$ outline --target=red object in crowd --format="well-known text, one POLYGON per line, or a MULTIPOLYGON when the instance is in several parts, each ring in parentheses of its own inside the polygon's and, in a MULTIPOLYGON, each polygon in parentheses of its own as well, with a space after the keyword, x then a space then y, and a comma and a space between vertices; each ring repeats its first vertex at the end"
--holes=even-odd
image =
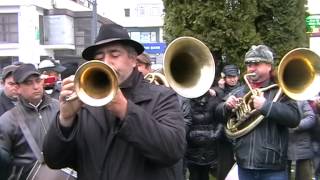
POLYGON ((44 87, 47 88, 53 88, 58 79, 54 76, 49 76, 45 78, 44 81, 44 87))

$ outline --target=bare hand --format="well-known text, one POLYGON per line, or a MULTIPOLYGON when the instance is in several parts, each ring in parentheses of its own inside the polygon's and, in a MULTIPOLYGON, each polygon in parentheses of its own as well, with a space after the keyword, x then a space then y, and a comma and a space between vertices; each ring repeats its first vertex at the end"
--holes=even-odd
POLYGON ((216 96, 217 95, 215 90, 213 89, 209 89, 209 94, 212 96, 216 96))
POLYGON ((225 88, 225 82, 224 78, 221 78, 218 82, 218 86, 223 89, 225 88))
POLYGON ((72 124, 77 112, 79 111, 82 104, 82 102, 77 98, 73 99, 75 100, 66 101, 66 98, 75 95, 74 86, 74 77, 73 75, 69 77, 64 79, 62 82, 62 86, 59 99, 60 103, 60 115, 59 117, 61 126, 70 127, 72 124))
POLYGON ((110 111, 117 117, 121 119, 124 119, 125 115, 126 117, 128 105, 126 104, 128 103, 126 98, 124 96, 120 89, 119 88, 115 96, 111 102, 106 105, 106 108, 110 111))
POLYGON ((237 105, 239 101, 239 98, 237 98, 234 96, 230 96, 226 101, 225 103, 227 107, 227 108, 232 109, 234 109, 237 105))
POLYGON ((252 95, 253 102, 254 108, 260 110, 263 106, 266 100, 264 96, 264 93, 262 92, 260 93, 258 94, 260 95, 252 95))

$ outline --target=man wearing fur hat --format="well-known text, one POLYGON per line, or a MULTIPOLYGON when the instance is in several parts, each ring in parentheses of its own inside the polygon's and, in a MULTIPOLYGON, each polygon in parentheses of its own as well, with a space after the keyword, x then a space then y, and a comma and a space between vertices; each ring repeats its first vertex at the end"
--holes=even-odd
POLYGON ((44 145, 44 157, 48 165, 53 168, 59 168, 70 166, 77 170, 79 179, 93 179, 126 180, 130 179, 141 180, 175 180, 182 175, 182 164, 176 164, 183 157, 185 145, 185 130, 183 116, 179 106, 177 95, 174 91, 168 88, 151 84, 145 80, 143 76, 137 69, 137 56, 144 51, 144 47, 138 42, 131 40, 126 29, 116 24, 106 24, 101 26, 95 44, 85 49, 82 54, 83 58, 87 60, 96 59, 106 63, 114 69, 118 77, 119 89, 111 102, 100 107, 92 107, 77 99, 70 101, 64 100, 74 92, 74 85, 73 76, 63 80, 60 98, 60 111, 48 132, 44 145))
MULTIPOLYGON (((236 160, 238 167, 239 180, 287 180, 286 164, 287 160, 288 128, 296 127, 299 123, 300 119, 297 102, 282 94, 278 101, 273 102, 273 99, 278 92, 278 88, 272 88, 257 95, 252 95, 253 107, 264 117, 262 121, 249 132, 233 139, 233 144, 236 160)), ((275 83, 271 76, 273 67, 273 54, 269 47, 262 45, 257 46, 252 46, 246 54, 244 62, 246 64, 247 72, 251 74, 248 78, 248 83, 233 91, 226 101, 218 105, 216 112, 226 123, 234 114, 232 110, 236 108, 241 98, 250 90, 249 85, 252 89, 263 88, 275 83)))

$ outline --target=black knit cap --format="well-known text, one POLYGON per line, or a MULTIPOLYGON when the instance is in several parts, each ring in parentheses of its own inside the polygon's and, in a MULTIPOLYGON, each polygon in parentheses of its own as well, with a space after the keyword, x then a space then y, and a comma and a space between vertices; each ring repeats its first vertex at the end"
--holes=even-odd
POLYGON ((94 54, 96 51, 98 49, 104 45, 105 45, 112 42, 119 42, 132 47, 135 49, 138 55, 142 53, 144 50, 144 46, 138 42, 133 40, 131 40, 127 31, 125 28, 119 25, 114 23, 109 23, 111 24, 106 24, 102 25, 100 29, 94 45, 87 47, 82 53, 82 57, 86 60, 90 60, 94 58, 94 54))
POLYGON ((222 70, 223 75, 221 76, 238 76, 240 75, 240 71, 238 67, 236 65, 232 64, 224 66, 223 71, 222 70))

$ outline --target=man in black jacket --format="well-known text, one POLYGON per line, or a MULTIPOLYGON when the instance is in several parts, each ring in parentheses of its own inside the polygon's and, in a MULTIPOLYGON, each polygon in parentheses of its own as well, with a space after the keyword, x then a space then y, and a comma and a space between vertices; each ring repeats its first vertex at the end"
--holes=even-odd
MULTIPOLYGON (((224 180, 230 170, 234 164, 235 160, 234 159, 234 155, 231 142, 230 141, 225 135, 226 134, 222 133, 221 134, 218 140, 218 154, 217 175, 217 180, 224 180)), ((226 99, 231 91, 236 89, 237 88, 241 85, 239 81, 240 74, 240 70, 236 65, 232 64, 229 64, 224 66, 222 71, 221 74, 221 78, 218 82, 218 85, 221 89, 223 93, 222 93, 223 98, 221 99, 226 99)), ((222 126, 217 126, 223 128, 224 124, 219 118, 215 117, 217 122, 218 121, 221 125, 222 126)))
POLYGON ((15 65, 11 65, 4 67, 2 71, 2 81, 3 89, 0 93, 0 116, 8 110, 14 107, 17 100, 17 86, 13 78, 12 74, 14 70, 18 67, 15 65))
POLYGON ((64 100, 74 92, 74 82, 72 76, 63 80, 60 98, 60 111, 47 134, 43 148, 45 161, 51 168, 73 167, 77 170, 79 179, 112 180, 126 180, 130 179, 139 180, 175 180, 182 172, 182 165, 176 166, 177 162, 183 157, 185 146, 185 127, 177 96, 175 92, 167 87, 154 85, 146 81, 136 67, 136 57, 143 52, 144 48, 140 43, 130 39, 127 30, 116 24, 106 24, 101 26, 95 45, 90 46, 83 51, 82 55, 85 60, 97 59, 107 64, 113 68, 118 76, 119 87, 115 96, 110 103, 99 107, 92 107, 77 99, 70 101, 64 100), (181 167, 178 172, 177 167, 181 167))
MULTIPOLYGON (((287 160, 288 127, 295 127, 299 124, 300 118, 296 102, 283 95, 275 102, 272 101, 277 92, 277 88, 273 88, 260 94, 254 95, 252 96, 253 106, 264 118, 257 126, 250 131, 234 140, 234 149, 238 166, 238 174, 240 180, 287 180, 286 164, 287 160)), ((274 83, 271 76, 271 73, 273 65, 273 53, 267 46, 263 45, 252 46, 245 56, 245 63, 247 67, 247 72, 251 74, 248 79, 249 83, 233 91, 231 96, 229 96, 227 100, 219 105, 216 112, 226 121, 233 115, 232 109, 236 108, 241 97, 243 97, 249 90, 248 85, 250 85, 252 89, 262 88, 274 83)))
POLYGON ((35 139, 35 142, 39 147, 41 149, 44 137, 53 119, 59 108, 58 101, 49 97, 44 94, 43 81, 40 77, 40 73, 36 69, 33 64, 22 64, 13 72, 14 82, 17 82, 17 91, 19 96, 17 105, 3 114, 0 118, 0 154, 1 170, 5 172, 0 177, 1 180, 25 180, 37 159, 26 139, 22 130, 21 131, 19 120, 24 121, 27 128, 29 128, 31 136, 35 139))

